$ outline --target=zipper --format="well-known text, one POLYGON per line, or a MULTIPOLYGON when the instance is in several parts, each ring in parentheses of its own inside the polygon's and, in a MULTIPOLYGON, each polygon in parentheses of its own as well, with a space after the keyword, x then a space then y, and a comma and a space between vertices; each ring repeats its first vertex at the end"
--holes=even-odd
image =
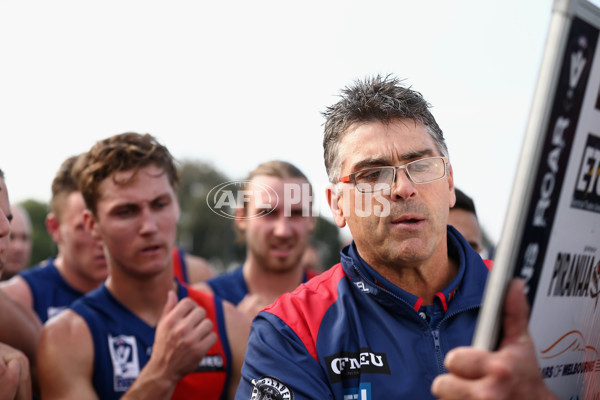
MULTIPOLYGON (((428 322, 423 319, 416 313, 417 316, 421 323, 425 324, 432 335, 438 368, 439 373, 446 373, 447 371, 444 365, 444 361, 445 355, 442 350, 440 336, 440 329, 445 322, 457 315, 461 313, 476 309, 481 308, 481 304, 465 307, 454 311, 450 314, 446 314, 438 324, 436 329, 432 329, 428 322)), ((406 301, 385 288, 379 286, 378 289, 386 293, 411 308, 413 307, 406 301)), ((372 286, 375 286, 373 282, 366 278, 362 272, 354 263, 352 266, 362 280, 372 286)))
POLYGON ((446 370, 443 363, 444 357, 442 353, 440 340, 439 335, 439 330, 436 329, 431 331, 434 342, 434 345, 436 357, 438 364, 438 370, 441 374, 446 372, 446 370))
POLYGON ((440 330, 443 324, 455 316, 462 313, 472 310, 477 309, 481 307, 481 305, 476 305, 462 308, 454 311, 450 314, 444 316, 437 326, 437 329, 432 329, 432 336, 433 338, 436 356, 438 362, 438 366, 440 373, 446 373, 447 371, 444 365, 444 361, 445 355, 442 350, 440 336, 440 330))

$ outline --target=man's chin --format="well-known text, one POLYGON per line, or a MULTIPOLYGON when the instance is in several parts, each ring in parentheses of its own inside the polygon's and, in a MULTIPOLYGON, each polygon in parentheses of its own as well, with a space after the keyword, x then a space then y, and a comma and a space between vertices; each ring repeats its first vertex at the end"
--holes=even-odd
POLYGON ((280 259, 272 260, 269 264, 269 271, 276 273, 285 273, 294 269, 299 263, 299 259, 297 263, 289 257, 284 259, 280 259))
POLYGON ((9 262, 7 262, 2 270, 4 275, 14 275, 20 271, 19 267, 17 264, 13 264, 9 262))

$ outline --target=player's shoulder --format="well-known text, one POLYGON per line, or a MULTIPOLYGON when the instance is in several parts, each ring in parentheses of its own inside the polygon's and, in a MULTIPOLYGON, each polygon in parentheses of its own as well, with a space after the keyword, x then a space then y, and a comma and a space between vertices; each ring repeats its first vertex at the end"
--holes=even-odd
POLYGON ((291 330, 297 338, 301 340, 310 355, 317 359, 316 344, 317 338, 325 316, 338 299, 338 287, 340 283, 346 276, 340 263, 296 288, 293 292, 282 295, 272 304, 259 313, 254 322, 270 329, 274 326, 278 330, 291 330))
POLYGON ((29 289, 29 283, 20 275, 16 275, 5 281, 0 282, 0 289, 7 291, 15 290, 19 290, 25 288, 29 289))
POLYGON ((327 308, 337 300, 339 282, 346 276, 341 264, 338 264, 316 276, 307 282, 300 285, 292 292, 283 294, 271 305, 265 308, 265 311, 282 317, 290 314, 294 309, 293 313, 300 313, 309 316, 311 315, 316 316, 315 311, 320 310, 324 312, 327 308))
POLYGON ((68 343, 73 340, 80 340, 81 338, 90 336, 90 330, 84 318, 77 313, 69 309, 66 309, 48 320, 44 325, 42 331, 43 335, 52 342, 57 343, 68 343))
POLYGON ((184 256, 188 271, 188 278, 191 283, 195 283, 205 281, 216 276, 216 271, 209 262, 205 259, 201 257, 186 253, 184 256))

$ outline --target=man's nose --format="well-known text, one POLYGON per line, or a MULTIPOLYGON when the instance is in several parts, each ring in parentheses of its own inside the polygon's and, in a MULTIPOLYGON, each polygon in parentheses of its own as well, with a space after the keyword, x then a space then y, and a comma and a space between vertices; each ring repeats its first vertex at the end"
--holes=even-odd
POLYGON ((157 231, 158 226, 153 214, 150 209, 144 208, 140 213, 141 220, 141 224, 140 229, 141 233, 151 233, 157 231))
POLYGON ((284 213, 280 213, 275 221, 274 232, 275 235, 281 237, 287 237, 291 235, 291 219, 285 216, 284 213))
POLYGON ((394 179, 391 186, 391 198, 398 198, 407 199, 413 196, 416 192, 416 186, 414 182, 410 179, 406 168, 397 168, 394 179))

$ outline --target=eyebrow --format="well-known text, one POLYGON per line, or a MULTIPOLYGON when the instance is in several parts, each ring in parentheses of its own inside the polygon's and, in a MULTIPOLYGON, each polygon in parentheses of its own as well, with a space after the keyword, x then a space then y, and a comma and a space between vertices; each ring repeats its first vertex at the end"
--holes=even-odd
POLYGON ((140 204, 149 203, 149 204, 166 199, 170 199, 172 198, 168 192, 163 193, 159 194, 150 199, 138 200, 126 200, 122 202, 117 201, 112 205, 111 209, 121 207, 138 207, 140 204))
MULTIPOLYGON (((392 165, 390 158, 386 157, 379 157, 375 157, 367 158, 358 162, 351 167, 353 172, 372 167, 381 166, 388 166, 392 165)), ((407 161, 415 159, 433 155, 433 151, 430 149, 423 149, 425 150, 413 151, 401 155, 400 158, 401 161, 407 161)))

